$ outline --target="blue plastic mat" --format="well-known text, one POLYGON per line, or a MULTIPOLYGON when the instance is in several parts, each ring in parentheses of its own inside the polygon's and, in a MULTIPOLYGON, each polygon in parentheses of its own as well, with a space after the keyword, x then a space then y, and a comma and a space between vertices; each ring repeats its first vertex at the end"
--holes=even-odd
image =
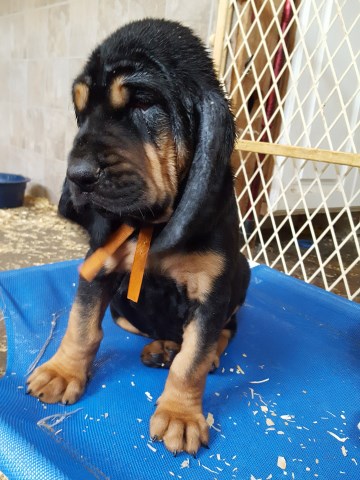
POLYGON ((88 479, 99 478, 148 480, 171 479, 211 480, 244 479, 360 479, 359 431, 360 409, 360 306, 264 267, 256 267, 252 272, 252 280, 245 307, 240 311, 238 334, 228 349, 217 372, 209 376, 204 399, 204 413, 214 420, 210 433, 210 450, 200 450, 197 460, 184 454, 175 458, 159 443, 151 443, 148 431, 149 419, 165 382, 167 372, 148 368, 140 363, 139 354, 147 340, 124 332, 112 323, 109 313, 104 320, 104 340, 98 353, 93 377, 83 398, 73 406, 47 405, 25 394, 25 374, 49 336, 52 325, 56 323, 52 337, 41 361, 51 357, 63 335, 77 282, 77 261, 0 273, 0 307, 5 313, 9 349, 7 373, 0 383, 0 470, 12 480, 88 479), (66 412, 72 414, 61 421, 56 417, 42 421, 49 427, 37 425, 45 417, 66 412))

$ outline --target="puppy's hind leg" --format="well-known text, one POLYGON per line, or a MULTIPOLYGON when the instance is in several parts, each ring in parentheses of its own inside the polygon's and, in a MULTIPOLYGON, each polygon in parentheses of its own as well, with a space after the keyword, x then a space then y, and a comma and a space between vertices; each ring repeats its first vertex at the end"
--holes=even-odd
POLYGON ((114 322, 120 327, 124 330, 130 333, 143 336, 145 337, 149 337, 149 335, 141 331, 137 328, 128 320, 124 317, 119 316, 121 317, 114 318, 114 322))
POLYGON ((226 349, 230 341, 234 334, 231 330, 225 329, 224 328, 221 332, 219 339, 217 343, 216 352, 215 356, 210 373, 212 373, 219 367, 220 363, 220 358, 223 353, 226 349))
POLYGON ((157 368, 170 368, 171 365, 175 357, 181 349, 179 344, 169 340, 155 340, 149 344, 144 347, 141 354, 141 361, 147 366, 157 368))
POLYGON ((237 325, 236 316, 236 312, 238 309, 237 307, 235 311, 231 316, 226 323, 220 334, 219 338, 217 342, 216 353, 215 357, 210 373, 212 373, 219 367, 220 363, 220 358, 226 349, 236 332, 237 325))

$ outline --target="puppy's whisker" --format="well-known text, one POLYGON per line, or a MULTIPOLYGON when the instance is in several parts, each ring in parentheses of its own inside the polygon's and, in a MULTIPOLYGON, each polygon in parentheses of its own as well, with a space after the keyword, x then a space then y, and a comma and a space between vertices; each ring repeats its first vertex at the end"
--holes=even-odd
POLYGON ((155 216, 153 211, 151 207, 149 205, 148 208, 150 211, 152 216, 154 217, 155 216))
POLYGON ((140 208, 137 209, 139 210, 141 216, 142 216, 143 221, 145 218, 140 208))

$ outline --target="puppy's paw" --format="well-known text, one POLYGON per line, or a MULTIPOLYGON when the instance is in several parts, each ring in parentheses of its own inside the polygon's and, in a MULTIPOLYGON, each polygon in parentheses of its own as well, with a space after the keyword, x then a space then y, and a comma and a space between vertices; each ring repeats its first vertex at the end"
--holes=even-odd
POLYGON ((165 340, 155 340, 149 344, 144 347, 141 356, 141 361, 147 366, 157 368, 170 368, 171 365, 175 357, 180 350, 180 345, 172 341, 165 340))
POLYGON ((208 426, 201 410, 201 405, 194 405, 193 408, 183 407, 177 403, 170 401, 162 401, 160 398, 159 404, 150 422, 150 435, 153 440, 163 440, 167 449, 175 455, 180 452, 185 451, 195 457, 197 452, 201 446, 208 447, 209 435, 208 426))
POLYGON ((79 370, 65 368, 62 364, 51 359, 51 360, 37 368, 29 377, 27 383, 28 386, 27 393, 38 398, 43 402, 48 403, 54 403, 61 402, 65 404, 73 404, 80 398, 84 391, 87 380, 87 375, 79 370))

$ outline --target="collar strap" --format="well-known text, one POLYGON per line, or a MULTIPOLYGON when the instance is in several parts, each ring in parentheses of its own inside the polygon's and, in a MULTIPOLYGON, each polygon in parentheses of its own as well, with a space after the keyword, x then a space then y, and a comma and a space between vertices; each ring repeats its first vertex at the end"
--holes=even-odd
MULTIPOLYGON (((110 236, 108 240, 103 246, 99 248, 89 257, 85 261, 81 266, 79 272, 82 277, 89 282, 93 281, 96 276, 104 265, 107 258, 113 255, 130 236, 136 230, 132 227, 124 224, 110 236)), ((149 250, 153 231, 153 226, 141 228, 138 235, 135 253, 130 275, 127 298, 134 302, 138 301, 148 254, 149 250)))

